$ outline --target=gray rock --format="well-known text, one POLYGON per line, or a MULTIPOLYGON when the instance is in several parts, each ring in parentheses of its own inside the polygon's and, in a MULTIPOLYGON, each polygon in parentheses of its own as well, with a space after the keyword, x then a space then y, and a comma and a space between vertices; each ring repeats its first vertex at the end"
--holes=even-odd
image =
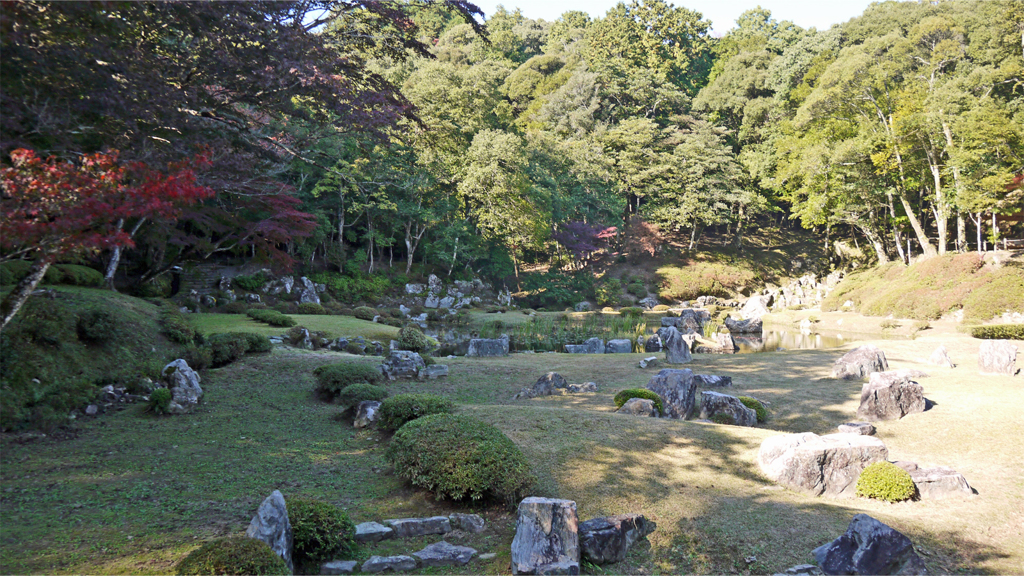
POLYGON ((569 384, 566 389, 570 393, 592 393, 598 391, 598 385, 594 382, 585 382, 579 385, 573 384, 569 384))
POLYGON ((657 357, 651 357, 642 359, 639 363, 639 367, 643 369, 644 368, 652 368, 657 367, 659 363, 657 357))
POLYGON ((857 418, 868 421, 898 420, 908 414, 924 412, 926 406, 923 394, 923 387, 902 374, 881 372, 870 373, 869 381, 862 386, 860 405, 857 412, 857 418))
POLYGON ((422 284, 413 283, 409 283, 405 285, 405 293, 411 295, 419 295, 426 291, 427 289, 426 285, 422 284))
POLYGON ((638 304, 649 311, 660 304, 657 298, 653 296, 648 296, 638 301, 638 304))
POLYGON ((763 324, 760 318, 752 318, 744 320, 736 320, 730 317, 726 317, 725 324, 730 333, 739 334, 762 334, 763 324))
POLYGON ((732 378, 728 376, 706 375, 695 374, 694 378, 698 386, 709 387, 731 387, 733 383, 732 378))
POLYGON ((296 288, 299 294, 299 303, 314 303, 319 304, 321 303, 315 283, 306 277, 301 277, 296 288))
POLYGON ((759 467, 769 479, 792 488, 810 493, 816 496, 852 496, 855 491, 855 483, 861 471, 869 464, 886 460, 888 452, 884 444, 876 437, 853 434, 833 434, 820 436, 809 432, 768 437, 762 442, 758 456, 759 467))
POLYGON ((353 424, 355 428, 365 428, 376 422, 379 416, 379 409, 381 405, 381 401, 374 401, 368 400, 359 402, 356 408, 356 416, 353 424))
POLYGON ((395 532, 395 537, 402 538, 432 534, 445 534, 451 531, 451 527, 449 519, 443 516, 436 516, 425 518, 414 518, 392 519, 385 520, 384 524, 391 527, 395 532))
POLYGON ((658 394, 662 399, 664 411, 663 416, 676 419, 685 419, 691 416, 695 408, 696 383, 691 370, 687 369, 663 369, 650 379, 646 388, 658 394))
POLYGON ((261 302, 261 298, 259 294, 253 293, 245 294, 245 298, 246 302, 251 303, 257 303, 261 302))
POLYGON ((883 372, 888 370, 888 365, 884 352, 872 345, 863 345, 852 350, 834 362, 832 373, 832 377, 842 379, 858 379, 863 378, 874 372, 883 372))
POLYGON ((738 348, 731 333, 719 332, 715 334, 715 341, 719 348, 726 352, 735 352, 738 348))
POLYGON ((454 308, 456 301, 454 297, 449 296, 442 298, 439 302, 439 308, 450 309, 454 308))
POLYGON ((419 559, 422 567, 447 566, 459 566, 467 564, 477 552, 474 548, 453 545, 443 540, 442 541, 429 545, 419 551, 412 553, 413 556, 419 559))
POLYGON ((94 416, 98 414, 99 410, 98 406, 94 404, 89 404, 85 410, 85 414, 90 416, 94 416))
POLYGON ((979 371, 983 374, 988 374, 1012 376, 1016 373, 1016 355, 1018 347, 1007 340, 986 340, 979 345, 979 371))
POLYGON ((748 299, 739 312, 741 318, 745 320, 756 319, 760 320, 765 315, 769 313, 768 305, 770 301, 770 297, 766 296, 755 295, 748 299))
POLYGON ((586 312, 591 311, 591 306, 589 302, 585 301, 582 301, 575 304, 574 309, 577 312, 586 312))
POLYGON ((404 572, 413 570, 417 568, 417 564, 416 559, 409 556, 401 555, 383 557, 374 555, 362 564, 361 571, 368 573, 377 573, 386 570, 391 570, 395 572, 404 572))
POLYGON ((597 565, 615 563, 624 560, 629 549, 634 543, 655 531, 657 525, 640 514, 624 514, 587 520, 579 525, 579 534, 582 557, 597 565))
POLYGON ((217 306, 217 299, 210 295, 202 295, 199 301, 203 306, 208 308, 212 308, 217 306))
POLYGON ((630 415, 648 417, 661 417, 656 407, 653 400, 640 398, 630 398, 615 412, 630 415))
POLYGON ((579 574, 580 551, 578 533, 578 521, 575 501, 534 497, 527 497, 519 505, 517 514, 516 531, 511 547, 512 574, 579 574))
POLYGON ((497 553, 488 553, 482 554, 478 556, 479 560, 483 561, 495 559, 497 555, 497 553))
POLYGON ((951 468, 943 467, 921 468, 914 462, 897 461, 893 463, 906 470, 910 475, 921 499, 940 499, 950 497, 960 497, 973 495, 974 491, 968 483, 963 475, 951 468))
POLYGON ((782 572, 774 574, 773 576, 822 576, 823 573, 819 567, 811 564, 801 564, 803 565, 798 565, 788 568, 782 572))
POLYGON ((684 340, 681 333, 674 327, 663 328, 662 338, 666 356, 666 363, 671 364, 684 364, 692 361, 689 345, 684 340))
POLYGON ((163 382, 173 395, 168 407, 168 412, 172 414, 185 414, 191 412, 203 398, 204 393, 200 385, 201 378, 198 373, 191 369, 184 359, 178 359, 164 366, 161 373, 163 382))
POLYGON ((596 337, 587 339, 582 345, 565 345, 566 353, 585 354, 605 354, 605 347, 604 340, 596 337))
POLYGON ((609 340, 605 348, 605 353, 631 353, 633 348, 631 339, 613 339, 609 340))
POLYGON ((437 309, 440 305, 440 299, 437 295, 431 294, 425 298, 424 303, 424 308, 437 309))
POLYGON ((426 366, 421 356, 416 352, 401 350, 392 350, 389 354, 386 360, 381 366, 382 372, 388 379, 392 380, 400 378, 411 379, 415 379, 426 366))
POLYGON ((684 334, 701 332, 703 323, 699 317, 691 314, 678 317, 664 317, 661 319, 662 329, 673 327, 684 334))
POLYGON ((873 435, 877 432, 875 426, 867 422, 852 422, 839 425, 838 429, 840 433, 864 435, 873 435))
POLYGON ((355 540, 358 542, 378 542, 394 538, 395 534, 393 529, 376 522, 366 522, 355 525, 355 540))
POLYGON ((358 565, 359 565, 357 561, 332 561, 321 564, 320 571, 320 575, 342 575, 353 574, 358 565))
POLYGON ((471 339, 466 356, 477 357, 491 357, 508 356, 509 346, 509 339, 507 335, 503 334, 499 339, 471 339))
POLYGON ((429 292, 432 294, 441 294, 443 288, 441 279, 432 273, 428 278, 428 282, 427 283, 429 292))
POLYGON ((554 372, 549 372, 538 379, 530 389, 524 389, 524 396, 530 398, 558 394, 563 394, 568 385, 567 381, 560 375, 554 372))
POLYGON ((248 537, 260 540, 268 544, 276 554, 283 558, 290 571, 294 571, 292 556, 293 534, 284 498, 280 491, 275 490, 261 504, 246 531, 248 537))
POLYGON ((453 513, 449 515, 450 526, 455 529, 470 533, 479 533, 484 531, 485 527, 485 520, 480 515, 474 514, 453 513))
POLYGON ((714 415, 725 414, 732 418, 734 425, 751 427, 757 424, 756 412, 742 404, 738 398, 716 392, 704 391, 701 396, 701 404, 700 419, 712 419, 714 415))
POLYGON ((864 514, 856 514, 844 534, 832 542, 815 549, 813 553, 824 574, 863 575, 887 575, 891 574, 910 575, 927 574, 927 570, 921 558, 915 553, 912 542, 906 536, 873 518, 864 514))
POLYGON ((433 365, 426 366, 418 372, 418 377, 420 380, 429 379, 435 379, 449 376, 449 369, 448 365, 433 364, 433 365))
POLYGON ((646 339, 644 346, 644 351, 647 353, 657 352, 661 351, 663 347, 661 337, 656 334, 646 339))
POLYGON ((954 369, 955 365, 951 360, 945 347, 941 345, 936 348, 930 356, 928 360, 930 364, 941 366, 954 369))

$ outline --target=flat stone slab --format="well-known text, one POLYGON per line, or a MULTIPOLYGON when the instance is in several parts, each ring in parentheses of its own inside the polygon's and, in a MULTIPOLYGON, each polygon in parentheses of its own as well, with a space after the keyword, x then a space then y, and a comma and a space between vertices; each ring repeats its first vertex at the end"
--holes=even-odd
POLYGON ((728 376, 708 375, 695 374, 694 378, 698 386, 713 387, 730 387, 733 385, 732 378, 728 376))
POLYGON ((447 566, 459 566, 467 564, 477 552, 474 548, 453 545, 445 541, 441 541, 436 543, 429 545, 419 551, 412 553, 413 556, 419 559, 422 567, 447 566))
POLYGON ((397 572, 405 572, 413 570, 417 568, 417 563, 416 559, 409 556, 401 555, 383 557, 374 555, 369 558, 361 567, 361 572, 372 573, 378 573, 388 569, 397 572))
POLYGON ((453 513, 449 516, 449 520, 452 527, 456 529, 471 533, 479 533, 484 531, 485 527, 485 522, 484 518, 476 514, 453 513))
POLYGON ((909 473, 917 488, 920 499, 940 499, 950 497, 972 496, 974 492, 973 488, 969 485, 964 476, 951 468, 943 467, 922 468, 912 462, 898 461, 894 463, 909 473))
POLYGON ((810 493, 816 496, 854 496, 856 479, 867 465, 887 459, 888 451, 883 442, 876 437, 853 434, 833 434, 822 436, 809 433, 789 434, 769 437, 762 442, 758 456, 759 467, 769 479, 792 488, 810 493))
POLYGON ((358 542, 377 542, 389 539, 394 538, 396 532, 391 528, 376 522, 365 522, 356 525, 355 530, 355 540, 358 542))
POLYGON ((320 575, 342 575, 353 574, 359 565, 358 561, 333 561, 322 564, 320 570, 320 575))
POLYGON ((838 429, 840 433, 857 434, 862 435, 873 436, 876 432, 875 426, 868 422, 852 422, 839 425, 838 429))
POLYGON ((444 534, 451 531, 451 525, 448 517, 442 516, 424 518, 414 518, 392 519, 385 520, 384 524, 393 528, 396 538, 404 538, 434 534, 444 534))

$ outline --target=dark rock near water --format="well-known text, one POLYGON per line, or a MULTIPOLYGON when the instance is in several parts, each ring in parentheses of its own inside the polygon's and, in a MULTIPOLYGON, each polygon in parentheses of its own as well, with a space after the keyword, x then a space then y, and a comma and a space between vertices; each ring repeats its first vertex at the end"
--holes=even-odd
POLYGON ((657 352, 661 351, 662 347, 663 347, 661 339, 659 335, 655 334, 645 340, 644 345, 644 351, 648 353, 657 352))
POLYGON ((508 356, 509 348, 509 340, 508 336, 503 334, 499 339, 471 339, 466 356, 479 357, 493 357, 508 356))
POLYGON ((745 320, 735 320, 731 316, 726 318, 725 325, 729 332, 735 334, 762 334, 763 324, 760 318, 752 318, 745 320))
POLYGON ((825 575, 888 575, 892 574, 909 575, 927 574, 927 570, 922 559, 914 551, 913 543, 903 534, 865 514, 856 514, 844 534, 832 542, 816 549, 812 552, 825 575))
POLYGON ((633 348, 631 339, 613 339, 609 340, 605 348, 605 353, 631 353, 633 348))
POLYGON ((599 338, 596 337, 587 339, 582 345, 565 345, 566 353, 583 354, 604 354, 606 348, 603 340, 599 338))

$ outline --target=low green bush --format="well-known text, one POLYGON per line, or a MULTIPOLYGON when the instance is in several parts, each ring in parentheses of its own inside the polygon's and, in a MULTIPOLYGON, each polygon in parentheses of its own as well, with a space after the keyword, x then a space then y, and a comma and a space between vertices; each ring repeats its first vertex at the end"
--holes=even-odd
POLYGON ((329 292, 338 300, 346 302, 369 301, 379 301, 392 286, 392 282, 386 276, 374 274, 368 275, 357 272, 353 274, 344 275, 338 272, 319 272, 308 277, 316 283, 326 285, 329 292))
POLYGON ((182 357, 191 368, 196 371, 204 370, 213 364, 213 354, 212 350, 208 345, 198 346, 190 344, 183 350, 182 357))
POLYGON ((172 291, 172 279, 167 275, 161 275, 133 288, 135 295, 145 298, 150 298, 154 297, 165 298, 170 296, 172 291))
POLYGON ((32 263, 24 260, 14 260, 6 262, 0 263, 0 285, 11 285, 15 284, 27 275, 32 263))
POLYGON ((416 419, 403 426, 392 439, 384 456, 398 474, 413 484, 430 490, 438 499, 470 500, 496 499, 511 507, 517 503, 535 483, 528 462, 519 449, 507 436, 494 426, 465 416, 450 414, 436 414, 416 419))
POLYGON ((356 342, 350 342, 345 346, 345 351, 350 354, 361 356, 365 355, 366 351, 364 346, 356 342))
POLYGON ((245 353, 248 354, 270 352, 273 347, 269 337, 260 334, 250 333, 240 333, 245 336, 247 348, 245 353))
POLYGON ((80 341, 95 344, 104 344, 115 340, 119 337, 120 329, 117 320, 111 312, 103 309, 91 309, 79 313, 76 325, 77 334, 80 341))
POLYGON ((375 316, 378 316, 378 312, 374 309, 370 307, 366 306, 361 306, 353 309, 353 316, 359 319, 368 321, 372 321, 375 316))
POLYGON ((754 398, 746 396, 741 396, 737 398, 743 405, 755 411, 758 423, 764 423, 767 419, 767 410, 763 404, 758 400, 754 398))
POLYGON ((997 339, 1024 340, 1024 324, 1004 324, 1000 325, 993 325, 975 326, 970 329, 970 333, 972 337, 982 339, 997 339))
POLYGON ((226 365, 241 359, 248 350, 248 334, 244 333, 221 333, 209 336, 208 340, 212 355, 211 358, 211 366, 217 367, 226 365))
POLYGON ((183 313, 171 306, 166 306, 161 308, 159 320, 163 333, 172 341, 181 344, 186 345, 192 343, 196 335, 196 331, 183 313))
POLYGON ((150 398, 147 407, 147 411, 157 414, 166 414, 168 411, 170 402, 172 399, 172 392, 166 388, 158 388, 150 394, 150 398))
POLYGON ((247 307, 245 303, 240 301, 233 301, 221 306, 218 312, 228 314, 247 314, 247 307))
POLYGON ((435 365, 436 361, 434 357, 429 354, 425 353, 418 354, 423 361, 425 366, 435 365))
POLYGON ((661 304, 657 304, 659 305, 654 306, 652 310, 656 312, 665 312, 669 310, 671 308, 667 305, 661 304))
POLYGON ((630 317, 634 317, 638 318, 643 316, 643 308, 639 307, 629 306, 631 307, 624 307, 619 310, 620 315, 630 317))
POLYGON ((626 296, 621 296, 618 301, 619 308, 628 307, 632 307, 634 301, 630 297, 626 296))
POLYGON ((56 265, 62 274, 61 283, 78 286, 89 287, 100 287, 104 285, 104 274, 92 268, 86 266, 70 264, 56 265))
POLYGON ((209 541, 183 559, 176 567, 176 575, 181 576, 204 575, 233 575, 238 574, 274 576, 291 574, 284 560, 274 552, 268 544, 260 540, 243 536, 233 536, 209 541))
POLYGON ((378 426, 381 430, 396 431, 409 421, 429 415, 440 414, 449 414, 454 411, 455 405, 450 399, 431 394, 401 394, 385 399, 382 403, 379 411, 378 426))
POLYGON ((313 374, 317 381, 316 393, 323 399, 327 401, 332 401, 346 388, 354 384, 375 384, 383 381, 383 375, 375 366, 365 363, 340 363, 321 366, 314 370, 313 374))
POLYGON ((432 339, 428 338, 419 328, 413 325, 409 325, 404 327, 399 331, 397 340, 402 350, 418 352, 424 352, 432 349, 436 342, 432 342, 432 339))
POLYGON ((349 409, 355 409, 362 401, 383 401, 387 396, 387 391, 383 387, 371 384, 361 383, 357 383, 348 386, 342 389, 335 400, 337 404, 347 407, 349 409))
POLYGON ((319 573, 320 564, 325 561, 348 557, 356 551, 355 526, 346 513, 333 504, 317 500, 293 497, 287 500, 288 517, 293 533, 293 562, 302 574, 319 573))
POLYGON ((261 290, 263 286, 271 280, 262 270, 252 275, 243 275, 235 276, 232 280, 233 286, 251 292, 255 292, 261 290))
POLYGON ((882 461, 871 464, 864 468, 857 480, 856 487, 856 495, 881 500, 888 502, 894 502, 906 500, 912 498, 916 492, 916 487, 909 473, 898 466, 889 462, 882 461))
POLYGON ((311 302, 307 303, 299 303, 297 313, 305 315, 327 315, 327 310, 320 304, 311 302))
POLYGON ((887 319, 880 322, 880 327, 885 330, 896 329, 901 325, 896 320, 892 319, 887 319))
POLYGON ((599 284, 595 288, 595 298, 599 306, 608 306, 616 303, 622 291, 622 285, 619 279, 611 278, 599 284))
POLYGON ((648 399, 653 401, 656 409, 663 414, 663 402, 660 396, 656 393, 647 389, 634 388, 620 391, 614 396, 613 400, 618 408, 621 408, 629 399, 634 398, 648 399))
POLYGON ((639 298, 643 298, 647 295, 647 291, 644 285, 638 282, 634 282, 627 286, 627 291, 632 294, 639 298))
POLYGON ((291 327, 296 325, 296 321, 288 316, 276 310, 270 309, 249 309, 246 313, 251 319, 274 326, 281 327, 291 327))

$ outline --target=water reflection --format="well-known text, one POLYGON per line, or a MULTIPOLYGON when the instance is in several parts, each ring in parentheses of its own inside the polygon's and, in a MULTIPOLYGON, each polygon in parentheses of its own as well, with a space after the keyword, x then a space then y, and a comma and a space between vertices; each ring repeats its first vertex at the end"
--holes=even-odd
POLYGON ((751 336, 734 336, 734 340, 739 348, 738 353, 755 353, 802 349, 823 349, 836 348, 857 340, 886 338, 886 336, 876 334, 838 333, 821 333, 795 329, 790 330, 783 329, 779 330, 763 330, 761 337, 751 336))

